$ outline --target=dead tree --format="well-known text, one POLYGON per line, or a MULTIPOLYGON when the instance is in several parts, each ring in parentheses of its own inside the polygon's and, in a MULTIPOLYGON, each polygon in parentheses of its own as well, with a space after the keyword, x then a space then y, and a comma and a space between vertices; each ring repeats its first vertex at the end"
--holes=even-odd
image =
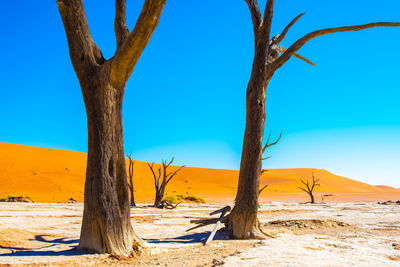
POLYGON ((168 169, 173 162, 174 161, 174 157, 173 156, 171 160, 168 164, 166 160, 162 160, 162 164, 158 169, 158 175, 156 175, 154 164, 154 162, 150 164, 151 163, 147 163, 153 175, 154 180, 155 192, 155 199, 154 206, 158 208, 164 208, 162 201, 164 197, 166 187, 171 180, 184 166, 179 167, 176 171, 172 172, 168 172, 168 169))
POLYGON ((58 7, 64 26, 68 42, 70 58, 77 77, 79 81, 86 109, 88 132, 88 150, 84 199, 84 209, 79 246, 81 250, 100 253, 108 253, 119 256, 129 256, 134 251, 143 248, 143 242, 133 231, 130 220, 130 207, 127 180, 123 139, 122 116, 122 105, 125 86, 141 55, 148 43, 159 22, 166 0, 145 0, 140 14, 132 31, 129 31, 126 22, 126 0, 115 0, 115 14, 114 27, 117 47, 114 55, 108 59, 104 58, 101 51, 92 38, 82 0, 57 0, 58 7))
POLYGON ((131 153, 127 155, 127 156, 129 160, 129 173, 128 182, 128 186, 130 193, 130 202, 131 207, 136 207, 136 205, 134 195, 133 177, 133 172, 134 168, 135 160, 132 159, 132 153, 131 153))
MULTIPOLYGON (((304 60, 304 58, 296 54, 299 49, 309 41, 320 36, 333 33, 351 31, 356 31, 375 27, 396 26, 400 26, 400 23, 382 22, 353 26, 323 29, 309 33, 292 44, 288 49, 284 49, 278 46, 284 39, 289 30, 305 13, 299 15, 289 23, 282 33, 271 38, 271 29, 274 4, 274 0, 267 0, 263 16, 261 12, 257 0, 245 0, 250 11, 253 26, 254 38, 254 47, 255 51, 254 56, 251 75, 247 88, 246 97, 246 120, 239 177, 238 186, 234 207, 229 218, 228 230, 232 238, 244 239, 255 238, 264 238, 258 226, 257 217, 258 195, 262 157, 262 147, 265 123, 265 110, 267 87, 275 72, 289 60, 292 56, 299 57, 304 60)), ((307 59, 306 63, 311 63, 307 59)))
POLYGON ((300 179, 301 183, 306 186, 304 187, 306 188, 300 187, 298 187, 298 188, 307 193, 310 197, 310 201, 309 203, 315 204, 315 202, 313 192, 316 186, 320 186, 320 184, 316 183, 320 180, 319 179, 315 179, 313 172, 312 175, 312 184, 310 185, 308 178, 306 182, 305 183, 301 177, 300 179))

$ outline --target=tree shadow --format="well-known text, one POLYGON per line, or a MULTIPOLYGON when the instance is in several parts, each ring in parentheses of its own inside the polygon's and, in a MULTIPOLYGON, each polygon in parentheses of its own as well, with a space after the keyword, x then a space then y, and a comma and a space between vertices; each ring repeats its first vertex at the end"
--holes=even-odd
POLYGON ((0 254, 0 257, 7 256, 17 256, 15 257, 22 256, 69 256, 80 255, 89 254, 78 250, 75 248, 64 250, 57 251, 51 250, 46 250, 44 251, 37 249, 22 248, 14 247, 0 246, 0 248, 11 250, 13 252, 11 252, 0 254))
POLYGON ((43 237, 50 236, 48 235, 35 235, 35 238, 33 239, 28 239, 31 241, 35 240, 37 241, 54 244, 69 244, 78 243, 79 241, 79 239, 61 238, 56 239, 52 240, 47 240, 43 237))
MULTIPOLYGON (((155 239, 147 239, 143 238, 143 240, 147 242, 152 244, 171 243, 189 244, 192 243, 192 244, 199 243, 204 243, 210 234, 209 230, 208 232, 197 233, 186 235, 171 238, 155 239)), ((224 231, 218 231, 215 235, 213 239, 214 240, 227 240, 229 239, 229 235, 224 231)))
POLYGON ((11 252, 4 253, 0 254, 0 257, 5 256, 64 256, 79 255, 88 254, 81 251, 77 250, 77 243, 79 242, 79 239, 63 238, 58 238, 51 240, 43 238, 50 235, 35 235, 35 238, 31 239, 28 239, 28 241, 37 241, 45 243, 47 245, 36 248, 17 247, 13 246, 8 246, 0 245, 0 249, 5 249, 11 251, 11 252), (70 249, 56 250, 49 250, 49 248, 59 245, 60 244, 64 244, 69 245, 76 244, 75 246, 70 246, 70 249))

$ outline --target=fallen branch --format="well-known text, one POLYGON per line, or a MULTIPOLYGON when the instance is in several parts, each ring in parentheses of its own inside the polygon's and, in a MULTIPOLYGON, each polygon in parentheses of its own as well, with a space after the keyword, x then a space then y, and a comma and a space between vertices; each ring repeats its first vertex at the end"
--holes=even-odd
POLYGON ((216 233, 217 229, 225 215, 225 214, 231 210, 231 207, 229 206, 227 206, 223 208, 218 210, 211 213, 209 214, 211 215, 216 214, 220 212, 221 212, 221 214, 215 225, 214 229, 213 230, 210 234, 208 238, 204 244, 204 246, 205 246, 210 243, 213 239, 216 233))

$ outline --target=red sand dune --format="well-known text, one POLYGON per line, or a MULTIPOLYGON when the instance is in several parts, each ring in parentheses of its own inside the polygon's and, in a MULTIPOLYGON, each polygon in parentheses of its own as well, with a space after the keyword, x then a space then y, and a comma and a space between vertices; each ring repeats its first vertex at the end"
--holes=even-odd
MULTIPOLYGON (((28 196, 37 202, 65 202, 71 197, 79 201, 83 201, 86 154, 77 152, 63 150, 42 148, 4 143, 0 143, 0 197, 10 194, 28 196)), ((298 189, 300 176, 304 179, 311 178, 312 172, 322 185, 316 189, 317 200, 319 201, 322 194, 334 194, 326 199, 330 201, 359 201, 396 200, 400 199, 400 191, 394 188, 386 186, 374 186, 343 177, 337 176, 324 170, 316 169, 272 169, 262 175, 261 186, 266 184, 270 186, 261 194, 261 201, 308 201, 306 194, 298 189)), ((235 196, 237 183, 238 171, 234 170, 226 170, 186 167, 171 181, 167 188, 167 194, 187 194, 201 196, 205 198, 207 202, 223 203, 232 201, 235 196)), ((154 196, 154 188, 152 175, 146 163, 137 161, 135 165, 134 174, 135 197, 138 203, 152 203, 154 196)), ((177 168, 171 166, 171 170, 177 168)))

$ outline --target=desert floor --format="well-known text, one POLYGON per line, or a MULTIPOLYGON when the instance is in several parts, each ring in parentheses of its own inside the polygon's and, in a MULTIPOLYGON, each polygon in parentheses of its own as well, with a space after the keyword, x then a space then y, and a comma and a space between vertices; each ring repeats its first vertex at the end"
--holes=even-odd
POLYGON ((400 241, 400 205, 381 205, 373 203, 355 203, 301 204, 272 202, 260 206, 259 218, 264 230, 275 237, 260 241, 226 240, 225 234, 217 232, 216 239, 207 246, 202 246, 202 241, 207 238, 212 226, 198 229, 191 232, 184 231, 192 226, 188 220, 209 217, 208 213, 223 206, 208 204, 181 204, 176 210, 161 210, 141 205, 137 208, 132 208, 132 224, 137 234, 147 242, 148 248, 146 253, 131 259, 116 259, 107 255, 82 254, 74 250, 78 243, 83 204, 5 203, 0 203, 0 266, 17 265, 27 265, 88 266, 114 265, 157 266, 273 266, 279 265, 288 266, 400 266, 400 241))

